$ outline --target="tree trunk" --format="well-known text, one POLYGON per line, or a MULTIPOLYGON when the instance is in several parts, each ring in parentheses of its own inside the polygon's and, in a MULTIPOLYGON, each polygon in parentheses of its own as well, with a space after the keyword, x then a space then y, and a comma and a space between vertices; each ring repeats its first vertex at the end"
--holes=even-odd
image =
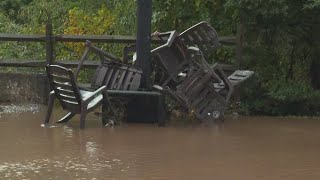
POLYGON ((310 75, 311 83, 312 87, 316 90, 320 90, 320 51, 315 48, 312 52, 310 67, 310 75))

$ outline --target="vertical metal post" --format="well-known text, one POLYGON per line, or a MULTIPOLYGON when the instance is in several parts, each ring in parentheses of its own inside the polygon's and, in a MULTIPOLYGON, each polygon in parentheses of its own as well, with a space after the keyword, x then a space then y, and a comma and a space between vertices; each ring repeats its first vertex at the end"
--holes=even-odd
MULTIPOLYGON (((150 52, 151 48, 151 29, 152 7, 152 0, 137 0, 137 38, 136 45, 137 57, 137 61, 136 65, 143 70, 142 78, 140 87, 146 89, 151 87, 151 83, 150 79, 151 73, 151 56, 150 52)), ((145 95, 141 96, 137 96, 130 100, 128 104, 128 122, 153 122, 158 121, 159 125, 164 125, 165 120, 166 116, 166 112, 164 106, 164 101, 162 96, 156 96, 145 95)))
POLYGON ((143 71, 141 85, 142 88, 147 88, 151 86, 150 82, 151 68, 151 63, 150 59, 151 57, 150 53, 151 47, 151 29, 152 7, 152 0, 138 0, 137 3, 137 19, 138 17, 137 25, 138 23, 137 32, 137 39, 136 43, 137 47, 137 66, 141 68, 142 68, 143 71))
POLYGON ((47 64, 51 64, 53 62, 54 58, 53 51, 54 53, 53 44, 53 37, 52 24, 50 19, 49 19, 46 24, 46 62, 47 64))

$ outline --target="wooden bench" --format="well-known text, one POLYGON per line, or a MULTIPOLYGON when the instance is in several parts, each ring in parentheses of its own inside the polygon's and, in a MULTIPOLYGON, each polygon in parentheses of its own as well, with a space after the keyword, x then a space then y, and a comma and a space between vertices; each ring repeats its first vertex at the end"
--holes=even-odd
MULTIPOLYGON (((140 89, 141 76, 143 72, 140 68, 128 64, 122 63, 122 60, 109 53, 104 51, 97 47, 92 44, 91 42, 87 41, 86 43, 86 47, 75 74, 76 79, 78 78, 83 62, 87 59, 89 52, 92 52, 99 56, 100 60, 100 63, 91 79, 91 84, 84 84, 80 85, 80 88, 88 90, 93 90, 98 88, 102 86, 106 86, 108 94, 113 98, 125 98, 128 102, 128 117, 127 121, 132 122, 150 122, 154 123, 157 122, 161 125, 164 125, 166 116, 164 109, 164 99, 161 93, 144 89, 140 89), (149 103, 143 103, 144 100, 149 103)), ((103 105, 103 112, 105 111, 104 107, 108 107, 103 105)))

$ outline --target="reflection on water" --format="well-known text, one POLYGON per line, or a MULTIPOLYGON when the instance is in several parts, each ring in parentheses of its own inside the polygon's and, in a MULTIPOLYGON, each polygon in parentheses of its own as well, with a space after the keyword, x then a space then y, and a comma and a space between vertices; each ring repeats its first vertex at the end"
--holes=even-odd
MULTIPOLYGON (((320 120, 316 119, 299 118, 243 117, 236 119, 227 119, 222 127, 215 126, 211 127, 196 126, 184 127, 159 127, 155 125, 135 124, 125 124, 119 127, 102 127, 99 118, 92 113, 88 116, 86 130, 79 130, 79 116, 75 117, 70 123, 51 128, 41 128, 40 125, 45 113, 42 107, 38 112, 2 113, 0 119, 0 179, 114 179, 227 179, 266 179, 320 179, 320 158, 318 154, 320 150, 320 133, 319 129, 320 120)), ((62 110, 54 112, 53 120, 63 116, 62 110)))

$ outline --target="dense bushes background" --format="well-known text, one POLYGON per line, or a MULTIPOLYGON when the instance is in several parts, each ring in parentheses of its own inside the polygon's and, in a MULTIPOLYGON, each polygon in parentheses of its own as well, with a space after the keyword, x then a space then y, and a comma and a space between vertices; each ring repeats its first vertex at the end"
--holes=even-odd
MULTIPOLYGON (((241 63, 234 58, 234 49, 229 47, 223 47, 214 53, 214 61, 228 63, 237 63, 243 68, 247 68, 255 71, 254 78, 250 79, 242 89, 240 111, 245 114, 284 115, 320 115, 320 59, 320 0, 267 0, 263 1, 247 0, 153 0, 153 13, 152 26, 153 30, 165 31, 175 29, 181 31, 200 21, 206 20, 218 31, 219 35, 236 35, 237 31, 242 32, 244 49, 241 63)), ((98 0, 94 1, 76 0, 1 0, 0 5, 0 33, 14 33, 33 34, 44 33, 45 24, 48 18, 52 19, 55 34, 98 34, 121 35, 136 35, 136 0, 98 0)), ((37 43, 0 42, 0 59, 44 59, 43 44, 37 43)), ((56 59, 78 59, 83 49, 83 44, 71 43, 62 43, 57 45, 56 53, 56 59)), ((116 54, 120 54, 121 49, 120 45, 110 45, 102 44, 103 48, 116 54)))

